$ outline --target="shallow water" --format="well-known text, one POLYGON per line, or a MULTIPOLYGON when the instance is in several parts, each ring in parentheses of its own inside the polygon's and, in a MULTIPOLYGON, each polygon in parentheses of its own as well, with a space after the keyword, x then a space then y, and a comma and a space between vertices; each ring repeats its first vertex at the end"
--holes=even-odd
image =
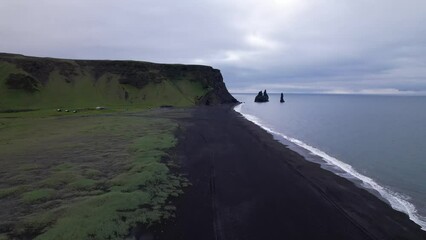
POLYGON ((280 104, 278 95, 270 94, 270 103, 254 103, 255 94, 233 94, 236 98, 245 104, 237 106, 236 110, 242 113, 248 119, 260 125, 277 137, 297 147, 305 156, 310 155, 321 159, 325 162, 324 167, 360 183, 367 188, 373 189, 391 204, 393 208, 407 213, 411 219, 420 225, 426 230, 426 177, 426 97, 400 96, 326 95, 293 94, 285 96, 286 103, 280 104))

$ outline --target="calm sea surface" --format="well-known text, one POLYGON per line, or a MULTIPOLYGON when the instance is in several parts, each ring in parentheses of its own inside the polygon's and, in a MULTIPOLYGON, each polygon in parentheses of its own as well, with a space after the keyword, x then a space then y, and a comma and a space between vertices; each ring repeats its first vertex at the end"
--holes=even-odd
POLYGON ((411 219, 426 229, 426 97, 401 96, 323 95, 291 94, 284 96, 286 103, 280 104, 278 95, 270 94, 270 103, 254 103, 254 94, 233 94, 239 101, 245 102, 234 109, 249 119, 273 133, 276 138, 284 143, 288 143, 305 155, 323 161, 323 167, 349 178, 367 188, 372 189, 380 196, 391 204, 393 208, 407 213, 411 219))

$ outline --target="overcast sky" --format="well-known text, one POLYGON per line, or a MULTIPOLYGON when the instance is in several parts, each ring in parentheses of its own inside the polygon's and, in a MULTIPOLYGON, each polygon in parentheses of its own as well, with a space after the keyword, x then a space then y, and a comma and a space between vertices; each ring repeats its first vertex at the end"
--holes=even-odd
POLYGON ((125 59, 172 63, 204 64, 221 69, 228 87, 233 92, 256 92, 265 88, 272 92, 370 93, 426 94, 426 0, 420 0, 192 0, 151 0, 75 0, 69 1, 47 0, 0 0, 0 52, 9 52, 40 56, 87 59, 125 59))

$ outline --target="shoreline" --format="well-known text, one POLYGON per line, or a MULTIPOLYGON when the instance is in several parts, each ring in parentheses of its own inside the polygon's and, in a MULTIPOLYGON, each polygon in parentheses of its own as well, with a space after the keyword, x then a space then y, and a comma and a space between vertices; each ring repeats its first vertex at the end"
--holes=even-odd
POLYGON ((354 183, 358 187, 368 191, 378 198, 390 205, 393 209, 408 215, 411 220, 421 227, 422 231, 426 231, 426 223, 423 216, 419 215, 415 206, 399 194, 381 185, 371 178, 362 174, 356 170, 350 165, 340 160, 317 148, 295 138, 289 137, 282 133, 278 132, 262 123, 262 121, 255 116, 243 113, 241 110, 242 103, 234 107, 234 109, 237 113, 241 114, 244 118, 260 127, 272 135, 276 140, 280 142, 285 146, 296 152, 308 161, 319 164, 322 168, 329 171, 354 183))
POLYGON ((327 239, 426 239, 426 233, 405 214, 397 211, 365 189, 360 188, 347 179, 339 176, 306 159, 277 140, 269 133, 257 125, 244 118, 230 106, 202 107, 191 110, 194 116, 182 122, 185 130, 178 144, 177 151, 182 163, 182 170, 193 184, 177 202, 176 219, 165 225, 164 232, 159 235, 159 239, 278 239, 282 238, 299 239, 322 238, 327 239))

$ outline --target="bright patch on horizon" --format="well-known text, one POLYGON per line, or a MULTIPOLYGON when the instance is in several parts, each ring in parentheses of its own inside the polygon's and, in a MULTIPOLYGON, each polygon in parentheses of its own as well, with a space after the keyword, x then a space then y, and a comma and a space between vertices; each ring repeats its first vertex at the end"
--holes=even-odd
POLYGON ((275 42, 264 37, 259 34, 255 34, 251 33, 253 34, 249 34, 246 38, 247 43, 251 46, 258 48, 267 49, 276 49, 278 46, 279 45, 275 42))
POLYGON ((241 60, 241 57, 239 53, 230 51, 228 52, 226 52, 225 55, 224 61, 232 62, 241 60))
POLYGON ((273 0, 273 3, 278 6, 280 7, 284 7, 293 9, 297 9, 302 7, 306 5, 306 1, 298 0, 273 0))

